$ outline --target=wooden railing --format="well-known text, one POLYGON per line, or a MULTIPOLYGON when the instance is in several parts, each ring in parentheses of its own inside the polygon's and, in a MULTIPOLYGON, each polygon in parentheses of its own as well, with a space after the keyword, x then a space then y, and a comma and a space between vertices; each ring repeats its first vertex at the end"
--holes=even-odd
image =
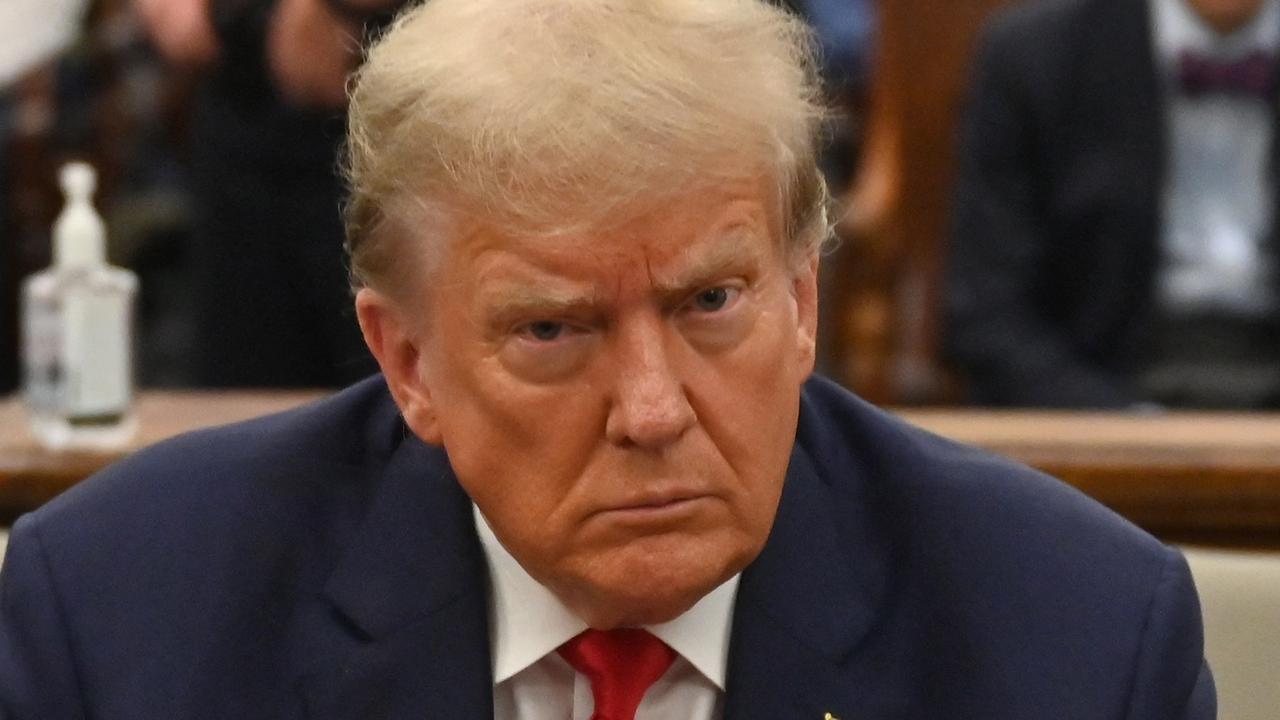
MULTIPOLYGON (((1167 541, 1230 546, 1280 547, 1280 414, 1177 413, 1158 415, 945 409, 912 409, 899 412, 906 420, 939 434, 1004 454, 1060 477, 1167 541)), ((139 435, 129 447, 117 453, 53 453, 40 449, 28 433, 20 405, 14 400, 0 402, 0 521, 11 521, 17 514, 33 509, 100 468, 139 447, 188 430, 231 422, 292 407, 319 397, 317 392, 168 392, 143 394, 138 407, 139 435)))

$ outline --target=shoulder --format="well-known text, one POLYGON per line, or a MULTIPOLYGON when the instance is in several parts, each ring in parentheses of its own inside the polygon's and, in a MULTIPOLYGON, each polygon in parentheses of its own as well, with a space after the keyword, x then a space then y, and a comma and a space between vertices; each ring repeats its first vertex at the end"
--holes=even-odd
POLYGON ((37 535, 52 568, 64 567, 79 580, 98 571, 119 575, 135 569, 142 576, 155 571, 157 558, 183 555, 212 563, 259 544, 267 558, 269 546, 286 546, 316 532, 337 532, 356 521, 381 469, 406 431, 380 377, 371 378, 332 396, 294 410, 241 423, 186 434, 144 449, 94 475, 23 519, 15 526, 15 543, 30 535, 37 535), (334 521, 328 525, 310 521, 318 515, 334 521))
POLYGON ((896 560, 897 581, 945 588, 955 606, 986 614, 1002 607, 1013 613, 1022 606, 1044 608, 1044 598, 1074 599, 1088 607, 1105 597, 1117 604, 1097 617, 1123 613, 1121 598, 1132 613, 1142 613, 1171 560, 1171 551, 1153 537, 1068 484, 1008 459, 939 437, 869 405, 829 383, 817 381, 807 387, 799 443, 807 452, 840 511, 874 526, 896 560))
POLYGON ((853 547, 870 545, 854 533, 874 535, 875 555, 859 554, 850 563, 883 566, 882 639, 909 664, 926 666, 955 659, 938 647, 964 648, 970 667, 982 670, 952 688, 960 697, 1001 697, 1005 708, 1025 708, 1008 716, 1059 716, 1042 713, 1045 694, 1065 694, 1063 706, 1079 709, 1072 717, 1100 717, 1128 704, 1165 708, 1132 717, 1175 717, 1203 670, 1199 606, 1192 578, 1180 554, 1070 486, 1018 463, 931 434, 869 405, 825 381, 812 381, 806 388, 798 443, 811 460, 853 547))
MULTIPOLYGON (((288 700, 276 691, 291 663, 290 635, 306 618, 323 613, 323 588, 339 558, 358 530, 405 431, 381 379, 370 379, 331 397, 293 411, 178 437, 137 453, 90 478, 15 524, 0 583, 0 670, 27 674, 11 692, 31 692, 63 682, 67 690, 55 699, 72 703, 76 685, 90 689, 100 707, 137 707, 143 697, 159 716, 185 716, 179 706, 201 688, 236 686, 233 701, 262 705, 288 700), (192 685, 190 679, 203 673, 218 680, 192 685)), ((54 697, 35 696, 29 702, 55 702, 54 697)), ((0 706, 10 698, 0 690, 0 706)))

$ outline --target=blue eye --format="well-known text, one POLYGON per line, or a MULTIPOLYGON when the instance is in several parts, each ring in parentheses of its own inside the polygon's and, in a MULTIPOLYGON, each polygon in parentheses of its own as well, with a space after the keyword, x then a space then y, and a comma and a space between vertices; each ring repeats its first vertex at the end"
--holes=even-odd
POLYGON ((563 332, 565 328, 563 323, 551 321, 537 321, 529 324, 526 328, 527 333, 537 340, 545 342, 556 340, 563 332))
POLYGON ((731 295, 731 289, 724 287, 716 287, 699 292, 694 298, 694 304, 698 310, 705 312, 715 312, 724 308, 730 299, 731 295))

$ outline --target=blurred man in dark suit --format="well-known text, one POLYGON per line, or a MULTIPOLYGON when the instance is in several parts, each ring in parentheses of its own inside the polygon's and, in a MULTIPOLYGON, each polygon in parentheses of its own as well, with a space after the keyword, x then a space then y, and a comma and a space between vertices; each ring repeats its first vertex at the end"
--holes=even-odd
POLYGON ((1017 6, 992 22, 978 55, 973 92, 962 132, 948 288, 948 345, 980 403, 1099 407, 1186 406, 1232 408, 1280 408, 1280 286, 1277 282, 1275 147, 1280 4, 1274 0, 1041 0, 1017 6))
POLYGON ((18 333, 19 289, 23 273, 41 269, 25 267, 22 239, 17 236, 17 223, 11 214, 19 179, 15 175, 11 146, 21 132, 30 132, 30 127, 20 128, 20 122, 31 126, 31 118, 21 112, 18 87, 28 76, 55 59, 77 36, 87 3, 83 0, 9 0, 0 9, 0 397, 18 388, 20 373, 18 333))
POLYGON ((344 131, 345 81, 360 59, 362 36, 382 26, 403 0, 132 0, 162 57, 198 77, 188 139, 194 215, 189 257, 195 345, 192 373, 196 384, 207 386, 298 387, 340 387, 374 370, 351 313, 342 252, 341 184, 336 161, 344 131))
POLYGON ((0 583, 0 712, 10 720, 78 718, 448 718, 656 720, 895 718, 1209 720, 1215 703, 1195 590, 1183 557, 1072 489, 1030 470, 911 428, 810 373, 814 363, 819 249, 830 233, 816 139, 824 117, 807 28, 763 0, 432 0, 405 13, 372 49, 351 93, 347 232, 360 326, 383 374, 295 412, 181 438, 132 457, 16 523, 0 583))

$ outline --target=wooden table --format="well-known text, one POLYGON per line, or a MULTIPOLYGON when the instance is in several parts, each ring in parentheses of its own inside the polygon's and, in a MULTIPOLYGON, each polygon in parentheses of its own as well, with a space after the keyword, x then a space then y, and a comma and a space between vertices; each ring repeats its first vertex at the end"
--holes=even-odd
MULTIPOLYGON (((1280 547, 1280 414, 1179 413, 1160 415, 942 409, 913 409, 898 412, 909 421, 937 433, 1014 457, 1066 480, 1167 541, 1280 547)), ((0 401, 0 522, 35 507, 126 452, 190 429, 225 423, 292 407, 320 396, 319 392, 148 392, 139 402, 140 433, 121 454, 51 453, 38 448, 28 433, 20 406, 12 399, 0 401)))

